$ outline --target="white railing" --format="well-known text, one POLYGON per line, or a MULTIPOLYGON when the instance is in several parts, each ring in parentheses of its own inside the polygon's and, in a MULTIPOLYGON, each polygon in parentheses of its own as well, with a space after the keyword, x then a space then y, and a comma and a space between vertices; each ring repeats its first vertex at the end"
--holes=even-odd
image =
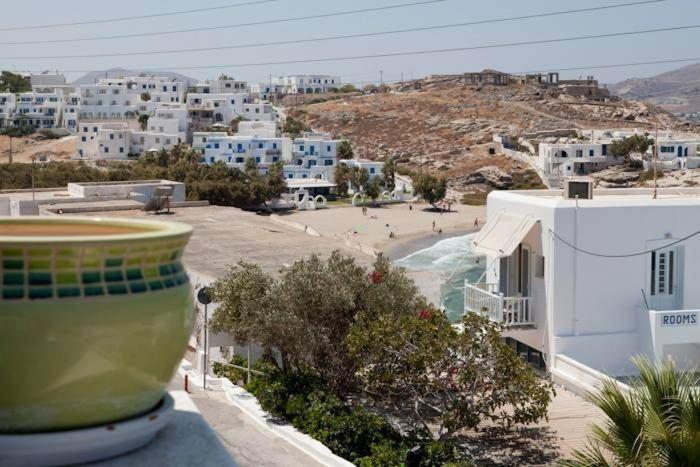
POLYGON ((502 294, 498 293, 498 284, 494 283, 485 283, 471 284, 465 281, 465 312, 471 312, 478 313, 506 326, 526 326, 535 324, 531 303, 531 297, 507 297, 502 294))

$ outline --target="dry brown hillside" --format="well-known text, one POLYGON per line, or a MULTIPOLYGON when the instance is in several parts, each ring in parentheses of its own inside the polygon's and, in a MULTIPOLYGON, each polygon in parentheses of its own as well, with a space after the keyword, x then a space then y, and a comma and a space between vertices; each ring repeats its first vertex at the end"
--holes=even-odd
MULTIPOLYGON (((26 136, 12 138, 12 162, 30 163, 33 157, 37 160, 66 160, 76 153, 76 136, 68 136, 58 139, 44 139, 39 133, 26 136)), ((0 135, 0 163, 8 162, 10 154, 10 139, 8 136, 0 135)))
POLYGON ((523 164, 516 164, 502 156, 488 155, 488 147, 495 133, 519 134, 524 132, 562 128, 653 128, 657 123, 660 127, 689 130, 687 126, 668 113, 650 104, 624 101, 605 103, 596 103, 560 94, 556 89, 545 90, 533 85, 521 85, 470 87, 461 84, 458 76, 435 76, 401 87, 396 85, 391 92, 351 97, 322 103, 291 107, 288 113, 303 120, 315 130, 325 131, 350 140, 357 155, 372 159, 390 156, 398 157, 402 165, 415 168, 422 162, 426 170, 439 171, 452 180, 463 178, 482 166, 495 166, 509 172, 524 170, 523 164))

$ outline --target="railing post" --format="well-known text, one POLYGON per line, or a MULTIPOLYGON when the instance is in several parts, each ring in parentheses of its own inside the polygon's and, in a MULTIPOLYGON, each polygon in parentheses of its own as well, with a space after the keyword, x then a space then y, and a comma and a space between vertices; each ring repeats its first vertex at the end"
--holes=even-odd
POLYGON ((505 303, 504 294, 499 292, 498 313, 499 313, 498 320, 501 324, 504 324, 506 312, 505 314, 505 303))

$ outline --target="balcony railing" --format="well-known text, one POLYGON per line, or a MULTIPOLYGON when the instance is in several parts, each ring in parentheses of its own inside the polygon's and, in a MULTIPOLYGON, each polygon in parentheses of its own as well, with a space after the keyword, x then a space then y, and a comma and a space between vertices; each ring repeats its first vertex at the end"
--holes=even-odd
POLYGON ((531 303, 531 297, 507 297, 498 292, 498 284, 492 283, 487 283, 471 284, 465 281, 465 312, 472 312, 480 314, 507 327, 518 326, 531 326, 535 324, 531 303))

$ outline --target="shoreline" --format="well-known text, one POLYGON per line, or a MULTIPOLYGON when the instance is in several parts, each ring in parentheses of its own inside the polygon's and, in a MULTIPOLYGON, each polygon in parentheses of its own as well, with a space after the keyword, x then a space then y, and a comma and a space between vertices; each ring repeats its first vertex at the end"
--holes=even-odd
MULTIPOLYGON (((439 242, 446 239, 464 236, 476 232, 474 228, 468 229, 457 227, 441 234, 435 233, 417 233, 406 237, 397 242, 390 244, 382 251, 393 264, 396 261, 433 246, 439 242)), ((418 288, 421 294, 425 296, 428 301, 438 308, 442 306, 442 288, 444 284, 444 278, 441 272, 435 271, 404 268, 406 274, 415 284, 418 288)))
POLYGON ((380 245, 374 246, 379 250, 392 262, 400 260, 417 252, 433 246, 441 240, 468 235, 479 231, 473 228, 464 228, 459 225, 440 234, 433 232, 426 233, 422 232, 409 235, 390 243, 384 242, 380 245))

